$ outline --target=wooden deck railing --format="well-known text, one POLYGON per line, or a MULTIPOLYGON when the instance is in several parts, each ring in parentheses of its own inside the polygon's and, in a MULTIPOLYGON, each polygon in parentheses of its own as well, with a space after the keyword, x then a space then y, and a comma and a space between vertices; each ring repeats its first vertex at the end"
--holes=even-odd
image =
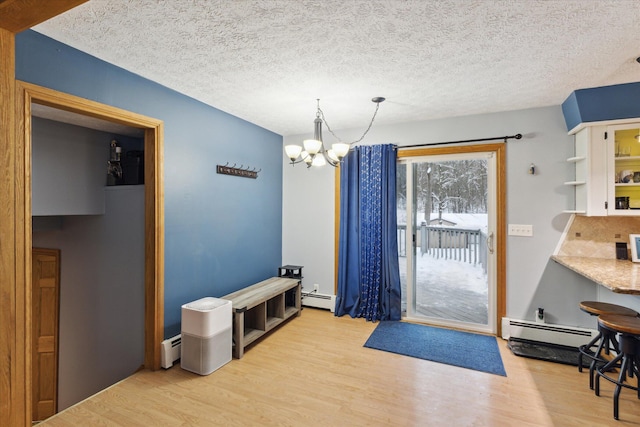
MULTIPOLYGON (((445 226, 423 225, 419 227, 416 245, 420 247, 421 255, 428 254, 437 259, 450 259, 465 262, 476 265, 480 264, 486 274, 487 269, 487 236, 479 229, 469 229, 449 227, 445 226)), ((403 257, 406 256, 406 242, 407 236, 406 229, 406 225, 397 225, 397 232, 399 256, 403 257)))

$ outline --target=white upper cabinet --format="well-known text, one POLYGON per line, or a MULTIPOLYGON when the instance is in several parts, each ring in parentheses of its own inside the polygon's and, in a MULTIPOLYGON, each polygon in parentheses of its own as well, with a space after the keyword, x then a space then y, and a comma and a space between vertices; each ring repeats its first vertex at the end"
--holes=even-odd
POLYGON ((591 127, 585 127, 574 134, 574 156, 566 160, 571 165, 575 172, 573 179, 563 184, 574 187, 575 205, 564 212, 576 213, 591 216, 607 216, 607 202, 606 146, 604 137, 606 126, 595 126, 591 127))
POLYGON ((564 212, 582 214, 588 216, 629 215, 640 215, 640 135, 640 119, 629 120, 625 119, 612 122, 599 122, 580 126, 574 133, 575 155, 566 160, 575 172, 573 179, 563 184, 574 187, 575 205, 564 212))

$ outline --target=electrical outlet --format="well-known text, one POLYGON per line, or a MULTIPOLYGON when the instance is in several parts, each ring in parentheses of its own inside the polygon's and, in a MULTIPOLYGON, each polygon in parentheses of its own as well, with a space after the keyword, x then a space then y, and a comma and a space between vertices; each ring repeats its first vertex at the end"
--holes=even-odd
POLYGON ((314 292, 318 292, 319 290, 319 284, 314 284, 313 287, 314 292))
POLYGON ((508 234, 512 236, 533 236, 533 229, 532 225, 514 224, 509 224, 508 229, 508 234))

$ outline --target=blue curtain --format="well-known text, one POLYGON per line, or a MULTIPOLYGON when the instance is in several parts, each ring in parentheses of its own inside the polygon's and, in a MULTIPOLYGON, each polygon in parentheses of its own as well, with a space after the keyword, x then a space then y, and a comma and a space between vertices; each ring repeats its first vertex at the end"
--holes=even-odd
POLYGON ((340 316, 348 314, 352 317, 363 317, 370 321, 385 320, 401 320, 401 298, 399 268, 398 263, 396 193, 396 150, 392 144, 371 146, 359 146, 352 150, 341 165, 341 183, 338 282, 335 315, 340 316))

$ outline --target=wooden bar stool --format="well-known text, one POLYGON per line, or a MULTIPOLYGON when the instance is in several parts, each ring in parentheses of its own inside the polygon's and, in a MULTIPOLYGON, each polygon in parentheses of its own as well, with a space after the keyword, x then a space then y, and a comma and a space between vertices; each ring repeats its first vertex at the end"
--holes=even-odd
POLYGON ((616 386, 613 397, 614 401, 614 419, 619 420, 619 397, 622 387, 628 388, 636 391, 640 400, 640 375, 639 368, 640 362, 639 358, 640 354, 640 318, 628 316, 603 314, 598 319, 598 323, 612 331, 620 334, 620 352, 615 358, 603 365, 596 368, 595 393, 599 397, 600 385, 600 376, 617 385, 616 386), (612 368, 620 366, 620 370, 617 380, 607 375, 612 368), (634 377, 635 375, 637 379, 637 386, 630 385, 626 380, 634 377))
MULTIPOLYGON (((589 371, 589 385, 590 389, 594 389, 594 377, 597 364, 604 364, 609 361, 603 357, 603 353, 608 355, 613 351, 619 354, 618 343, 616 339, 616 334, 598 322, 598 335, 587 344, 579 347, 578 364, 579 372, 582 372, 583 364, 583 356, 591 360, 589 371), (595 351, 591 349, 595 347, 595 351)), ((610 315, 616 315, 633 317, 637 317, 639 313, 634 310, 618 305, 609 303, 593 301, 583 301, 579 303, 581 310, 593 316, 610 315)))

